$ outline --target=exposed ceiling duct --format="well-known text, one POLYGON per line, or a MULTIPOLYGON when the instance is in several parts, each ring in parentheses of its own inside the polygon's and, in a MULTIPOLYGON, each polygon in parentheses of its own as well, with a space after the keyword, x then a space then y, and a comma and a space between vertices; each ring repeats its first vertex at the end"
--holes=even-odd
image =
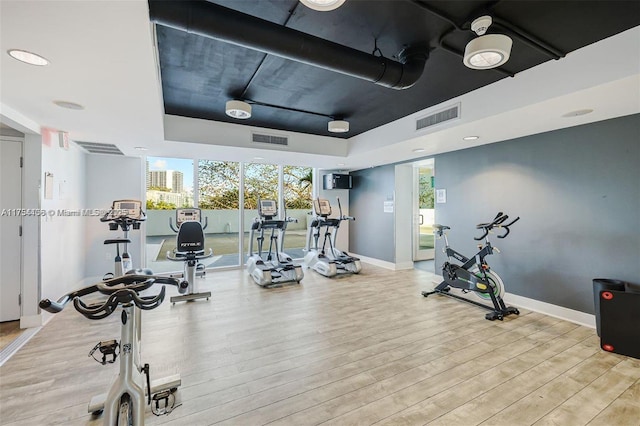
POLYGON ((370 81, 382 86, 395 89, 404 89, 413 86, 423 73, 429 50, 427 46, 417 46, 404 49, 398 56, 399 62, 357 50, 252 16, 206 1, 161 1, 154 0, 149 2, 151 21, 157 24, 244 47, 370 81))

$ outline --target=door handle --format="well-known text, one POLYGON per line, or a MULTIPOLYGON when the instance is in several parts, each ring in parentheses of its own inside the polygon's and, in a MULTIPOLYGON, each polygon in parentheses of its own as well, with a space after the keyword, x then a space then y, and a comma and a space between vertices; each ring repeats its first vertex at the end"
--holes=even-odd
POLYGON ((423 225, 424 223, 424 217, 421 213, 419 216, 420 220, 419 221, 419 225, 423 225))

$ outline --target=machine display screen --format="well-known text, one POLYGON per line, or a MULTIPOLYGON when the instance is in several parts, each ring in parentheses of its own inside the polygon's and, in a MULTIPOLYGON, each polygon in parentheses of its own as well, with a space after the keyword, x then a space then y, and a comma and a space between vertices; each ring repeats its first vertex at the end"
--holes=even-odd
POLYGON ((201 214, 201 210, 196 208, 180 208, 176 210, 176 220, 178 225, 184 222, 191 221, 195 221, 200 222, 201 214))
POLYGON ((262 215, 267 216, 274 216, 277 214, 277 210, 276 203, 274 200, 261 200, 260 203, 260 211, 262 215))
POLYGON ((315 202, 315 209, 317 214, 322 216, 327 215, 327 216, 331 214, 331 206, 329 201, 325 199, 316 199, 315 202))
POLYGON ((141 201, 135 200, 119 200, 113 202, 112 211, 115 216, 126 216, 133 219, 139 219, 141 215, 141 201))

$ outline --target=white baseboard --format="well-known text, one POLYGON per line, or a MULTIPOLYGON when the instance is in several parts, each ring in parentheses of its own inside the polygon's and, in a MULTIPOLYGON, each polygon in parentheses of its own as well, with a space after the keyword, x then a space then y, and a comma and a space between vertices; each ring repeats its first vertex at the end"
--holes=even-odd
POLYGON ((582 312, 556 305, 517 295, 506 293, 504 299, 507 304, 514 305, 518 307, 527 309, 536 312, 542 313, 549 316, 561 319, 584 326, 595 329, 596 327, 595 315, 582 312))
POLYGON ((29 316, 24 316, 20 317, 20 328, 23 329, 37 327, 39 327, 43 325, 42 319, 42 315, 33 315, 29 316))
MULTIPOLYGON (((504 297, 505 303, 561 319, 591 328, 595 328, 595 315, 589 314, 560 306, 513 294, 507 292, 504 297)), ((358 255, 353 255, 360 258, 364 262, 392 270, 413 269, 413 264, 409 265, 404 263, 400 264, 396 264, 358 255)), ((443 281, 442 275, 434 274, 432 281, 427 287, 423 288, 424 291, 431 291, 443 281)), ((476 296, 468 296, 472 299, 476 296)), ((465 295, 460 296, 465 297, 465 295)))
POLYGON ((396 263, 385 261, 378 259, 368 257, 353 253, 349 253, 351 256, 359 258, 362 262, 381 267, 386 269, 393 270, 400 270, 413 269, 413 262, 404 262, 396 264, 396 263))

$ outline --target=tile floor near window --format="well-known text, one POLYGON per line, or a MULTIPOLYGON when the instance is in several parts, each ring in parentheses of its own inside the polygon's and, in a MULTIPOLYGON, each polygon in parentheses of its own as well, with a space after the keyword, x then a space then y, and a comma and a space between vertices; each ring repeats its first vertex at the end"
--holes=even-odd
MULTIPOLYGON (((182 404, 168 416, 156 417, 148 411, 146 424, 204 425, 217 424, 240 425, 372 424, 507 425, 640 425, 640 361, 601 351, 594 330, 525 310, 518 316, 494 322, 484 320, 484 310, 437 295, 424 299, 419 292, 431 286, 433 274, 420 270, 393 272, 365 264, 361 275, 328 280, 308 270, 301 284, 269 290, 256 286, 243 270, 211 272, 199 283, 200 289, 213 291, 212 300, 171 305, 168 301, 155 310, 143 312, 143 362, 150 362, 152 379, 179 372, 183 383, 178 391, 182 404)), ((89 321, 68 305, 0 369, 0 424, 15 425, 100 425, 102 420, 85 413, 90 397, 106 390, 117 371, 117 365, 101 366, 86 355, 99 340, 119 338, 119 314, 100 321, 89 321)))

